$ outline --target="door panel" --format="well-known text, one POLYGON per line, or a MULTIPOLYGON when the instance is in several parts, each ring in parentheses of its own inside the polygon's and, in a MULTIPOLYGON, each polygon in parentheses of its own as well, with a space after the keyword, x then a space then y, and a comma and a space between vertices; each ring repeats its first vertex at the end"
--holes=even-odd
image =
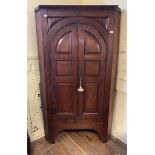
POLYGON ((84 106, 83 113, 98 113, 98 83, 90 83, 86 82, 84 85, 85 90, 84 97, 84 104, 85 102, 84 106))
POLYGON ((79 52, 78 50, 79 58, 78 56, 79 69, 78 73, 79 79, 82 79, 82 87, 84 88, 83 97, 82 99, 81 94, 79 95, 80 97, 79 114, 83 116, 84 117, 89 117, 93 116, 94 117, 97 115, 101 115, 103 111, 104 88, 105 70, 105 66, 106 54, 107 50, 106 43, 102 35, 107 35, 105 34, 101 35, 99 31, 95 28, 89 25, 82 24, 78 24, 78 46, 79 52))
POLYGON ((56 52, 59 53, 71 53, 71 38, 72 40, 71 36, 72 34, 73 33, 69 32, 68 33, 61 37, 57 45, 57 49, 56 52))
POLYGON ((86 31, 85 33, 85 37, 84 41, 85 47, 84 45, 85 49, 84 53, 85 51, 85 54, 89 53, 87 54, 97 54, 101 51, 100 50, 99 44, 96 38, 90 33, 86 31))
POLYGON ((72 74, 72 61, 66 61, 58 60, 60 61, 56 61, 56 75, 59 76, 71 76, 72 74))
POLYGON ((100 61, 96 61, 92 60, 90 61, 86 60, 84 63, 84 76, 99 76, 100 72, 100 61))
POLYGON ((77 26, 76 24, 72 24, 66 26, 61 29, 59 29, 49 37, 51 37, 50 43, 49 41, 50 47, 51 76, 52 82, 53 97, 54 107, 54 113, 56 117, 72 117, 76 115, 77 113, 77 61, 77 26))
POLYGON ((58 112, 59 114, 68 113, 73 113, 73 90, 72 88, 73 84, 71 83, 57 83, 57 96, 58 112))

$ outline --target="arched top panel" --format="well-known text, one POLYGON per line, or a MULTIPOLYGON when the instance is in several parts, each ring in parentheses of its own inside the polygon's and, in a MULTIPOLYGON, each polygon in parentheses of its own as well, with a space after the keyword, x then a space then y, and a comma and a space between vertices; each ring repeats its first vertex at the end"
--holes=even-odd
POLYGON ((56 52, 59 53, 71 53, 71 32, 68 32, 66 33, 62 36, 61 37, 58 42, 57 47, 57 48, 56 52))
POLYGON ((77 30, 77 26, 75 24, 71 24, 71 25, 66 26, 61 29, 55 33, 56 34, 52 36, 48 36, 47 50, 48 48, 50 51, 50 52, 54 50, 56 52, 54 53, 61 54, 68 54, 72 53, 72 48, 73 38, 75 38, 75 33, 77 30))
POLYGON ((95 53, 99 53, 100 52, 100 48, 99 43, 95 36, 91 33, 87 31, 85 33, 84 44, 85 42, 85 53, 91 53, 91 54, 95 53))
POLYGON ((79 31, 83 37, 84 43, 84 53, 87 54, 96 54, 94 55, 98 54, 105 55, 107 50, 108 50, 107 46, 108 47, 104 39, 100 33, 93 27, 88 25, 82 24, 80 24, 79 27, 79 31))
POLYGON ((104 27, 105 26, 103 26, 99 23, 93 19, 84 17, 71 17, 63 19, 58 22, 52 27, 50 28, 48 32, 48 36, 51 36, 47 38, 50 38, 51 40, 52 36, 56 35, 57 32, 64 27, 68 25, 75 24, 83 24, 88 25, 96 29, 104 39, 107 44, 108 33, 104 27))

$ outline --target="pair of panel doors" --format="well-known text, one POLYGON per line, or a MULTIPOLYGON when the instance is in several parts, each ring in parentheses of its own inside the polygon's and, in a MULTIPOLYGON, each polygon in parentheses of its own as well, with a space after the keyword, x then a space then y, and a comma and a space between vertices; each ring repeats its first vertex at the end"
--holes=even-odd
POLYGON ((102 25, 94 19, 83 17, 70 17, 59 21, 52 27, 50 29, 48 33, 48 46, 50 61, 50 70, 52 93, 52 98, 54 106, 54 112, 56 116, 69 117, 77 116, 86 117, 92 117, 99 116, 103 114, 104 102, 104 93, 106 65, 106 59, 108 47, 108 35, 103 25, 102 25))

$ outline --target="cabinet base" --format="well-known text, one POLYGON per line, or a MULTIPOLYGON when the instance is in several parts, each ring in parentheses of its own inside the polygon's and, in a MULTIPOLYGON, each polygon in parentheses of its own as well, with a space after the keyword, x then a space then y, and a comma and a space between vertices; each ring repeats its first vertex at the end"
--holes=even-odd
POLYGON ((75 124, 74 127, 70 126, 69 124, 65 125, 66 126, 62 128, 62 125, 64 124, 57 124, 55 128, 52 130, 51 131, 48 135, 49 136, 45 136, 46 140, 50 143, 53 144, 55 143, 55 139, 57 134, 62 131, 71 131, 69 130, 76 131, 84 131, 88 130, 95 131, 99 137, 101 141, 101 142, 106 143, 108 139, 108 135, 104 128, 103 129, 103 124, 93 124, 91 127, 89 124, 89 127, 82 128, 79 126, 78 125, 75 129, 75 124))

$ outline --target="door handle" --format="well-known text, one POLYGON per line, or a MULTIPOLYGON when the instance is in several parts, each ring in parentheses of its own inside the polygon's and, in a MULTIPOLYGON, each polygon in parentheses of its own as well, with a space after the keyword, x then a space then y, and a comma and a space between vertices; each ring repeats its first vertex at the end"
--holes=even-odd
POLYGON ((84 89, 82 87, 81 82, 82 84, 82 79, 80 77, 80 85, 78 89, 76 90, 79 92, 84 92, 84 89))

